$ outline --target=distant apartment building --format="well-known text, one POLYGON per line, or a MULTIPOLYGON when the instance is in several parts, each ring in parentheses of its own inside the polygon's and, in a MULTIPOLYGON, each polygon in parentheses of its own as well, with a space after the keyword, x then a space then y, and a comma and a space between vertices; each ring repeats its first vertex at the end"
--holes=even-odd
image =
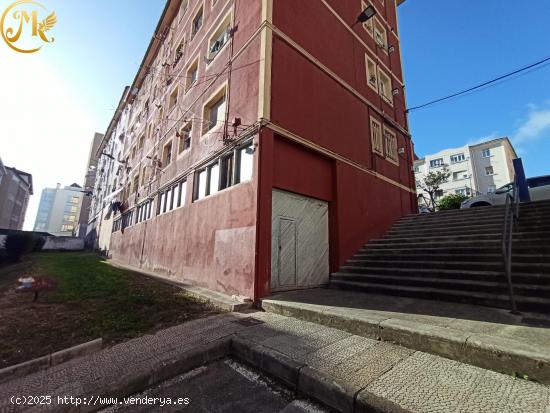
POLYGON ((77 236, 80 238, 84 238, 86 236, 93 191, 95 185, 96 171, 98 160, 97 150, 103 138, 103 134, 95 133, 91 145, 84 180, 84 194, 80 211, 78 222, 77 236))
MULTIPOLYGON (((460 194, 468 196, 493 192, 498 188, 514 180, 514 171, 512 161, 517 155, 508 137, 503 137, 472 145, 466 145, 462 147, 443 150, 435 154, 427 155, 423 158, 414 162, 414 169, 416 181, 422 180, 425 175, 432 171, 440 170, 446 167, 451 174, 447 182, 442 185, 436 197, 440 197, 450 194, 460 194)), ((417 185, 418 196, 423 195, 428 199, 428 195, 417 185)))
POLYGON ((76 236, 78 228, 78 219, 81 207, 83 195, 82 187, 75 183, 71 185, 63 187, 59 184, 54 188, 44 188, 42 192, 34 227, 34 231, 47 232, 59 236, 76 236))
POLYGON ((4 166, 0 159, 0 228, 22 230, 28 203, 30 197, 33 193, 33 188, 32 175, 14 168, 4 166))
POLYGON ((105 252, 109 252, 114 217, 116 213, 113 208, 121 197, 123 189, 123 185, 126 168, 123 162, 123 149, 126 138, 126 130, 131 107, 127 103, 130 87, 126 87, 123 92, 114 115, 107 129, 96 150, 98 160, 94 185, 92 192, 86 239, 88 245, 105 252))
POLYGON ((417 209, 413 169, 413 148, 407 122, 397 12, 401 0, 337 0, 315 1, 273 0, 168 0, 143 60, 130 88, 124 94, 98 151, 100 158, 92 202, 89 228, 97 232, 99 248, 106 249, 114 261, 232 295, 242 295, 256 300, 277 291, 319 286, 363 244, 383 234, 400 217, 417 209), (107 241, 104 229, 112 232, 107 241))

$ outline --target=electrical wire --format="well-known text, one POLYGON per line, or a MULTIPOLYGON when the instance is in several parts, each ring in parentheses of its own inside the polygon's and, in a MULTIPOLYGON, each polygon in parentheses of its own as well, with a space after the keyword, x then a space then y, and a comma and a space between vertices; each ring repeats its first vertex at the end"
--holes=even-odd
POLYGON ((423 108, 431 105, 475 91, 479 89, 485 89, 487 86, 492 85, 509 77, 534 68, 543 64, 550 61, 550 57, 547 57, 534 63, 520 68, 508 73, 488 81, 484 82, 480 84, 444 97, 433 100, 423 104, 406 109, 406 113, 423 108))

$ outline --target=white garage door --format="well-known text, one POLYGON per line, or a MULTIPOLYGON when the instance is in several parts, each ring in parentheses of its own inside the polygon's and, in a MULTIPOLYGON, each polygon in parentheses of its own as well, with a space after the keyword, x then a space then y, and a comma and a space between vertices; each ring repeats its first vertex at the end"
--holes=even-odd
POLYGON ((278 190, 273 190, 272 197, 272 258, 271 287, 272 291, 278 291, 302 288, 315 287, 327 284, 329 279, 329 252, 328 229, 328 203, 315 199, 278 190))

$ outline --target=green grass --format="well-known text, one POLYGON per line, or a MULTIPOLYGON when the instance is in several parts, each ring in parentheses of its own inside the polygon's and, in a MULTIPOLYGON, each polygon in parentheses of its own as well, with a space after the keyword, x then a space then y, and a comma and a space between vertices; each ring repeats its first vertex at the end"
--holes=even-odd
POLYGON ((1 352, 0 367, 18 362, 100 337, 107 343, 118 342, 187 321, 191 319, 213 314, 217 312, 211 305, 188 295, 178 288, 134 272, 112 267, 95 254, 83 252, 51 252, 29 254, 22 264, 5 269, 4 284, 0 284, 0 307, 10 310, 9 325, 0 326, 0 342, 6 343, 6 348, 24 348, 25 354, 11 357, 10 351, 1 352), (32 304, 32 294, 8 294, 9 290, 14 287, 16 278, 22 274, 51 277, 57 280, 57 288, 53 291, 41 292, 38 303, 32 304), (33 268, 24 271, 17 268, 33 268))

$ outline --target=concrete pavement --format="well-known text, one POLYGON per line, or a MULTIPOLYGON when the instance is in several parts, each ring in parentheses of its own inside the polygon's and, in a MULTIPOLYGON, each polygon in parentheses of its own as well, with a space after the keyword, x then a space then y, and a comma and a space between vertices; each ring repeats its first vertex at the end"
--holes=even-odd
POLYGON ((295 391, 341 412, 486 412, 505 413, 509 412, 550 413, 550 390, 547 386, 486 370, 426 353, 371 339, 314 323, 264 312, 246 314, 232 313, 197 320, 159 332, 153 336, 144 336, 26 377, 3 384, 0 390, 0 411, 91 411, 106 407, 97 403, 98 397, 121 397, 138 393, 195 368, 229 357, 246 362, 278 380, 291 391, 295 391), (30 395, 71 396, 87 400, 78 407, 66 405, 16 406, 10 402, 11 396, 26 396, 30 395))
POLYGON ((262 307, 267 311, 317 323, 366 337, 399 344, 414 350, 418 350, 511 375, 524 375, 543 383, 550 384, 550 328, 532 326, 543 325, 549 320, 539 315, 514 315, 503 309, 493 309, 471 305, 360 293, 328 289, 311 289, 277 294, 262 301, 262 307))

